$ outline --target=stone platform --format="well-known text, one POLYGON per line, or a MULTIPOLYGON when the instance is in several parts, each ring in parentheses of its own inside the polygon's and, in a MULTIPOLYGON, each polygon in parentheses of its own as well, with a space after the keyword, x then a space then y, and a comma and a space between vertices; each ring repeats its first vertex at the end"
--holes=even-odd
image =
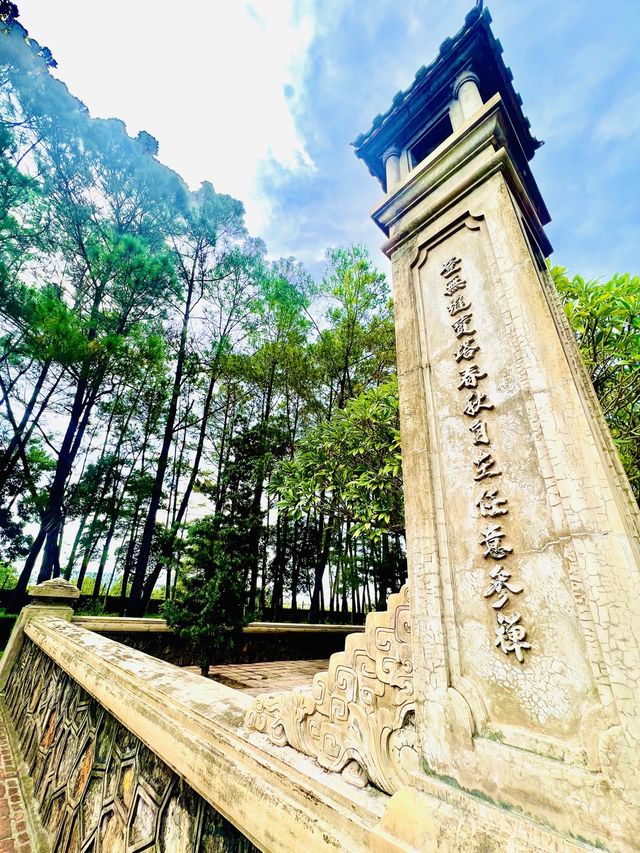
MULTIPOLYGON (((314 674, 328 670, 329 660, 293 660, 242 664, 217 665, 210 667, 209 677, 227 686, 253 696, 268 692, 276 692, 311 687, 314 674)), ((199 666, 182 667, 191 673, 200 674, 199 666)))

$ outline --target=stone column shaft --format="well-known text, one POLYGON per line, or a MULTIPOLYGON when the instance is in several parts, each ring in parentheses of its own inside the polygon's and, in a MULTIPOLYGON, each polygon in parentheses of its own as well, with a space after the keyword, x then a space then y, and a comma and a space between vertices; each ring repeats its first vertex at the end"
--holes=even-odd
POLYGON ((471 72, 466 72, 459 77, 454 86, 454 97, 458 101, 463 121, 467 121, 477 112, 482 108, 483 102, 478 86, 478 78, 471 72))
POLYGON ((519 177, 499 96, 494 96, 450 141, 441 155, 422 166, 378 207, 373 216, 391 235, 385 249, 392 260, 397 337, 418 737, 424 762, 435 773, 508 802, 570 831, 576 820, 588 838, 614 837, 617 825, 627 841, 640 833, 638 771, 640 672, 640 583, 637 510, 538 246, 542 231, 532 200, 519 177), (592 789, 594 771, 603 785, 592 789), (553 786, 541 786, 552 772, 553 786))
POLYGON ((391 191, 401 181, 400 156, 401 152, 398 148, 394 147, 387 150, 383 156, 385 167, 387 192, 391 191))

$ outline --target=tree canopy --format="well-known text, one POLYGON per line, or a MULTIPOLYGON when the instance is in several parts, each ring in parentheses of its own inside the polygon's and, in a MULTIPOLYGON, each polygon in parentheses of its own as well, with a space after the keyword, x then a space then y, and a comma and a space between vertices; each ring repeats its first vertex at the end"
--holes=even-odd
POLYGON ((551 274, 562 299, 567 316, 574 332, 588 372, 606 420, 610 428, 636 498, 640 501, 640 277, 628 274, 615 274, 608 281, 588 280, 579 275, 569 278, 564 267, 551 267, 551 274))
MULTIPOLYGON (((175 626, 204 648, 213 636, 231 638, 249 614, 279 619, 288 603, 294 618, 305 604, 309 618, 357 619, 403 583, 406 570, 393 311, 387 282, 360 245, 328 249, 324 276, 316 283, 295 258, 270 259, 264 243, 247 232, 242 203, 205 183, 195 192, 161 162, 158 142, 145 131, 132 138, 121 121, 95 119, 50 72, 55 60, 19 25, 13 3, 0 4, 0 564, 3 588, 14 585, 14 607, 19 606, 29 583, 60 575, 74 581, 90 601, 84 605, 139 616, 161 597, 175 626), (230 633, 215 631, 223 617, 230 633)), ((552 273, 636 495, 640 495, 640 280, 625 273, 605 282, 588 281, 555 266, 552 273)))

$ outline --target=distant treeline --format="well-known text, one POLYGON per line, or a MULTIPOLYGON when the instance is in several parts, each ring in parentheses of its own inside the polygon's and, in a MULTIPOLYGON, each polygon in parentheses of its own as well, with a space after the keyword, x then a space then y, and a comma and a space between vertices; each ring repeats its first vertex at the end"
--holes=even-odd
POLYGON ((13 599, 19 604, 28 585, 60 574, 84 588, 91 574, 93 600, 118 595, 121 613, 142 614, 159 584, 169 598, 183 573, 197 571, 200 554, 234 566, 246 586, 246 612, 256 614, 310 601, 312 620, 322 611, 365 611, 383 603, 405 576, 401 487, 397 441, 393 324, 387 286, 362 247, 328 251, 326 277, 315 284, 296 260, 267 261, 265 245, 247 234, 242 203, 204 184, 196 193, 157 159, 158 143, 145 132, 129 138, 122 121, 94 119, 50 72, 52 57, 9 15, 0 33, 0 394, 0 545, 5 574, 20 566, 13 599), (326 448, 320 434, 327 423, 344 431, 326 448), (382 490, 366 478, 388 464, 382 490), (305 458, 300 464, 295 454, 304 438, 305 458), (367 418, 376 424, 377 436, 367 429, 367 418))

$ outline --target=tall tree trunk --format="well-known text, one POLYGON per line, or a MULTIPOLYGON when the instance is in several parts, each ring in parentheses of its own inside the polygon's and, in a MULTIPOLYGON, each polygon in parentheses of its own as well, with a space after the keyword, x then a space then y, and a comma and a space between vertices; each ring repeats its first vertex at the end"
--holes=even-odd
POLYGON ((293 546, 291 554, 291 608, 294 612, 297 608, 297 601, 299 578, 299 551, 303 551, 304 535, 304 528, 300 544, 298 543, 299 527, 298 519, 295 519, 293 530, 293 546))
POLYGON ((185 424, 181 442, 175 441, 170 485, 168 493, 166 520, 166 526, 169 531, 172 528, 176 529, 181 520, 178 520, 178 499, 187 445, 189 431, 185 424))
POLYGON ((111 544, 115 531, 117 520, 117 514, 113 511, 112 516, 103 546, 98 570, 95 581, 92 595, 92 599, 95 600, 100 596, 100 591, 102 583, 102 579, 108 556, 111 544))
POLYGON ((85 576, 89 565, 94 555, 101 538, 103 530, 103 524, 98 521, 100 510, 96 510, 90 523, 89 528, 88 536, 76 582, 77 587, 81 591, 85 576))
POLYGON ((88 516, 86 512, 80 520, 77 532, 72 545, 72 549, 64 572, 64 579, 68 581, 70 580, 74 567, 76 554, 86 523, 88 516))
POLYGON ((73 429, 68 447, 65 438, 58 457, 56 470, 53 482, 49 492, 49 498, 43 521, 47 530, 41 567, 38 577, 38 583, 60 575, 59 548, 59 539, 63 520, 63 505, 66 486, 73 468, 73 464, 88 424, 96 394, 92 393, 90 397, 92 401, 84 403, 84 411, 81 418, 75 423, 70 422, 69 427, 73 429))
POLYGON ((349 572, 345 572, 345 568, 348 562, 348 554, 345 554, 348 548, 345 541, 348 536, 348 530, 343 534, 343 529, 341 524, 340 531, 340 541, 339 550, 342 569, 342 582, 341 595, 342 613, 345 618, 348 614, 347 589, 347 579, 350 577, 349 572))
POLYGON ((258 575, 260 536, 262 532, 262 513, 261 509, 265 475, 265 466, 264 457, 266 437, 266 432, 271 413, 271 409, 276 367, 276 359, 272 360, 266 391, 262 417, 260 425, 261 456, 257 466, 257 475, 251 509, 253 523, 249 535, 250 542, 249 546, 250 562, 250 584, 248 600, 248 608, 251 613, 255 608, 258 575))
POLYGON ((191 472, 182 497, 180 505, 174 519, 175 526, 181 524, 187 510, 191 495, 197 479, 204 449, 207 432, 208 421, 210 416, 212 400, 219 374, 219 369, 222 350, 220 343, 216 349, 216 353, 212 367, 203 408, 201 424, 194 458, 191 463, 191 472))
POLYGON ((274 571, 272 600, 273 614, 273 621, 278 621, 282 614, 284 593, 284 582, 286 565, 288 541, 287 533, 288 529, 288 520, 287 513, 283 511, 282 515, 279 514, 276 527, 276 552, 274 558, 273 567, 274 571))
POLYGON ((123 566, 123 573, 119 613, 122 617, 126 613, 128 602, 127 591, 130 575, 134 560, 135 548, 139 527, 139 520, 141 501, 138 501, 135 508, 130 530, 129 540, 123 566))
POLYGON ((331 512, 324 528, 322 542, 323 544, 316 565, 314 575, 314 585, 311 602, 308 622, 313 623, 319 620, 321 608, 324 609, 323 605, 324 601, 323 583, 324 573, 329 559, 331 540, 333 535, 334 521, 334 516, 331 512))
POLYGON ((222 512, 225 498, 224 480, 222 473, 228 461, 230 438, 229 433, 233 434, 233 419, 229 425, 230 417, 230 410, 233 404, 234 399, 231 389, 229 389, 226 397, 223 422, 220 439, 220 444, 217 463, 217 477, 214 492, 214 511, 217 516, 222 512))
POLYGON ((17 602, 23 599, 39 554, 44 545, 44 553, 38 583, 60 574, 58 543, 60 528, 63 518, 62 510, 66 484, 72 469, 73 463, 86 429, 102 376, 95 376, 95 386, 89 390, 87 378, 81 378, 78 383, 67 427, 57 461, 56 468, 38 533, 30 550, 14 591, 13 599, 17 602))
MULTIPOLYGON (((25 565, 12 592, 9 604, 9 608, 11 612, 17 612, 25 605, 27 598, 27 590, 33 566, 33 561, 30 566, 25 565)), ((39 553, 46 537, 46 529, 41 525, 32 545, 32 550, 37 548, 36 553, 39 553)))
POLYGON ((381 538, 382 542, 381 547, 382 551, 381 558, 380 583, 378 604, 376 608, 380 611, 386 610, 387 594, 390 587, 390 562, 389 537, 387 533, 383 533, 381 538))
POLYGON ((191 307, 194 292, 196 266, 194 261, 188 283, 178 354, 171 397, 149 506, 143 529, 142 536, 133 575, 131 593, 127 609, 130 616, 142 616, 159 575, 161 564, 154 568, 145 582, 148 565, 151 553, 156 520, 162 497, 163 486, 173 437, 179 398, 181 390, 186 354, 191 307))

